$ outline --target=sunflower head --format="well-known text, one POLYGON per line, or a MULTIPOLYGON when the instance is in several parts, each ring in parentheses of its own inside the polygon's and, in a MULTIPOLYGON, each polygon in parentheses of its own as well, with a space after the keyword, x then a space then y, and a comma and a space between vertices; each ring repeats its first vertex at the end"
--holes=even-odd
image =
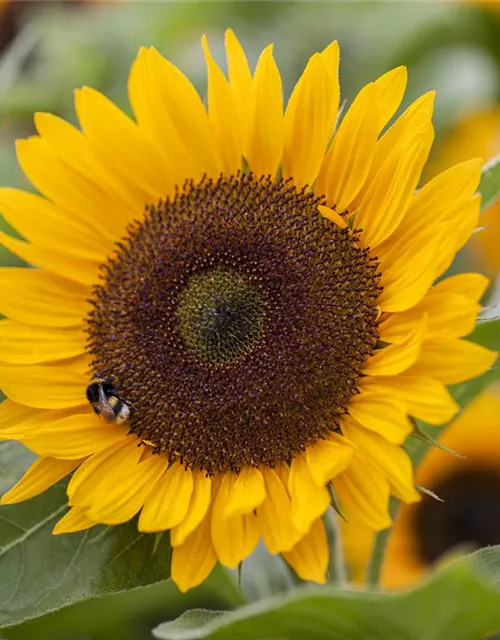
POLYGON ((148 210, 144 218, 131 227, 115 253, 103 266, 103 283, 95 287, 87 327, 93 370, 111 379, 134 407, 129 429, 154 446, 154 451, 211 474, 231 471, 237 473, 246 465, 273 468, 340 428, 340 420, 356 390, 362 367, 377 343, 377 299, 380 292, 376 261, 357 242, 357 235, 328 221, 318 212, 318 198, 306 188, 298 190, 290 180, 275 182, 270 176, 237 175, 187 184, 173 197, 148 210))
POLYGON ((186 77, 154 49, 141 49, 130 73, 129 92, 135 119, 130 119, 98 92, 85 87, 75 94, 80 129, 46 113, 34 117, 39 135, 17 142, 19 163, 41 196, 4 188, 0 193, 1 210, 26 241, 2 235, 3 243, 37 269, 4 269, 0 277, 5 299, 0 334, 0 383, 8 398, 0 410, 0 437, 19 440, 41 456, 2 501, 9 504, 34 495, 70 473, 67 512, 53 532, 68 533, 100 524, 120 524, 139 514, 138 527, 143 532, 171 530, 173 578, 183 591, 202 582, 217 561, 234 568, 252 552, 260 538, 272 554, 281 553, 301 578, 325 582, 328 554, 323 518, 333 492, 348 520, 379 529, 389 526, 388 501, 391 492, 405 502, 417 502, 410 462, 401 446, 412 430, 411 415, 437 425, 450 419, 458 408, 445 387, 487 370, 497 355, 462 339, 472 330, 487 280, 478 274, 461 274, 435 284, 473 231, 478 215, 479 160, 457 165, 416 191, 433 140, 431 93, 416 101, 387 129, 403 97, 407 71, 399 67, 363 88, 338 126, 338 45, 334 43, 310 59, 284 110, 280 77, 270 46, 263 51, 253 73, 232 31, 226 35, 228 77, 215 63, 203 38, 208 74, 208 110, 186 77))

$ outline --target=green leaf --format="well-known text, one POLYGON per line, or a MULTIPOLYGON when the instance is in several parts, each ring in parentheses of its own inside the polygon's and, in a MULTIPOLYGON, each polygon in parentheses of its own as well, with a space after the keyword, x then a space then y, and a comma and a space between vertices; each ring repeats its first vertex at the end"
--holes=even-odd
POLYGON ((223 611, 215 611, 203 609, 193 609, 183 614, 173 621, 161 624, 153 631, 153 635, 158 638, 165 638, 175 640, 180 640, 186 638, 199 638, 210 637, 203 634, 203 630, 209 627, 212 622, 216 624, 222 619, 230 620, 234 616, 223 611))
POLYGON ((482 197, 481 210, 483 212, 493 206, 500 197, 500 156, 497 156, 490 161, 484 166, 479 190, 482 197))
MULTIPOLYGON (((171 549, 168 536, 164 536, 156 546, 154 535, 138 533, 135 522, 117 527, 98 526, 81 533, 53 536, 52 531, 55 522, 65 514, 67 501, 64 483, 60 483, 40 496, 25 503, 1 507, 0 548, 0 627, 9 626, 80 601, 159 582, 169 578, 171 549)), ((32 456, 21 446, 8 443, 0 448, 0 468, 13 475, 29 462, 32 456)), ((7 485, 14 478, 3 478, 7 485)))
POLYGON ((145 635, 145 627, 149 629, 161 619, 174 619, 190 608, 203 607, 214 609, 228 609, 243 604, 241 593, 234 584, 229 582, 224 568, 218 564, 209 577, 199 586, 184 594, 179 592, 171 580, 124 592, 112 594, 97 599, 87 600, 45 616, 33 619, 10 628, 5 635, 10 640, 45 640, 86 638, 111 640, 115 638, 133 640, 144 639, 145 635))
POLYGON ((477 551, 469 556, 475 562, 479 564, 488 575, 494 584, 500 584, 500 545, 497 545, 484 548, 477 551))
POLYGON ((238 639, 335 640, 384 640, 391 638, 402 640, 439 640, 445 638, 456 640, 478 640, 500 628, 499 588, 487 580, 474 558, 464 558, 436 574, 412 591, 401 593, 386 593, 363 591, 343 591, 333 588, 307 588, 244 607, 233 613, 221 613, 197 610, 186 613, 176 620, 158 626, 153 633, 155 637, 164 640, 227 640, 238 639))
MULTIPOLYGON (((52 530, 56 521, 62 517, 67 509, 67 499, 64 481, 41 495, 26 502, 0 508, 0 628, 18 624, 79 602, 165 582, 170 576, 171 549, 168 536, 138 533, 136 520, 124 525, 111 527, 97 526, 85 532, 53 536, 52 530)), ((0 493, 5 492, 17 481, 34 457, 26 448, 15 442, 0 443, 0 493)), ((218 568, 209 579, 210 591, 220 602, 230 607, 242 604, 245 599, 227 572, 218 568)), ((182 597, 173 585, 165 594, 170 593, 173 605, 179 607, 182 597)), ((188 600, 192 605, 200 600, 188 600)))

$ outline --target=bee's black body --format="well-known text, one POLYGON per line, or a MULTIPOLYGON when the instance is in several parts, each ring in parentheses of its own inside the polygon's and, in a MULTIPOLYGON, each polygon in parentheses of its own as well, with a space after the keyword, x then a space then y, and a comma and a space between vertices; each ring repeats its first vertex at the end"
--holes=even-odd
POLYGON ((97 380, 88 386, 86 392, 87 398, 94 410, 96 414, 103 418, 106 422, 121 424, 125 422, 129 419, 131 412, 131 405, 129 404, 119 396, 112 382, 105 380, 97 380))

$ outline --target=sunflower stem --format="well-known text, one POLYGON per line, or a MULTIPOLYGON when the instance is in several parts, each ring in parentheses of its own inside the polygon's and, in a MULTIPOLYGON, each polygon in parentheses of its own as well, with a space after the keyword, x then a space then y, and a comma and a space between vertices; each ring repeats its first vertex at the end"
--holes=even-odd
MULTIPOLYGON (((393 526, 392 526, 382 531, 380 531, 376 534, 370 558, 368 563, 366 575, 366 584, 368 588, 376 588, 379 584, 383 564, 388 542, 393 526)), ((390 505, 390 514, 393 522, 398 510, 399 503, 396 499, 391 498, 390 505)))
POLYGON ((330 556, 328 575, 328 583, 333 584, 341 588, 347 586, 347 575, 345 558, 341 528, 338 515, 331 506, 326 513, 326 523, 328 534, 328 538, 330 550, 330 556))

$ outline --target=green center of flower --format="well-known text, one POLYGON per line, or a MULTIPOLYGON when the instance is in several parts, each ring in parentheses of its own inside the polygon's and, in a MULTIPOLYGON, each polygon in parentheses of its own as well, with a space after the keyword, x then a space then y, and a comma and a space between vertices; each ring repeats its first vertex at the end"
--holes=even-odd
POLYGON ((143 219, 133 224, 103 268, 101 283, 95 287, 87 327, 94 374, 112 381, 115 392, 133 406, 128 427, 140 438, 152 443, 155 451, 210 473, 238 471, 245 465, 275 467, 339 428, 363 369, 377 342, 377 300, 380 293, 378 266, 367 249, 358 244, 358 233, 339 226, 321 216, 317 205, 323 201, 305 188, 299 191, 291 182, 240 174, 213 181, 189 182, 172 197, 147 210, 143 219))
POLYGON ((182 294, 176 313, 179 324, 179 330, 189 351, 197 358, 208 363, 219 364, 233 362, 247 354, 258 341, 264 323, 265 307, 262 294, 258 287, 248 281, 244 276, 222 268, 217 268, 206 273, 192 274, 182 294))

